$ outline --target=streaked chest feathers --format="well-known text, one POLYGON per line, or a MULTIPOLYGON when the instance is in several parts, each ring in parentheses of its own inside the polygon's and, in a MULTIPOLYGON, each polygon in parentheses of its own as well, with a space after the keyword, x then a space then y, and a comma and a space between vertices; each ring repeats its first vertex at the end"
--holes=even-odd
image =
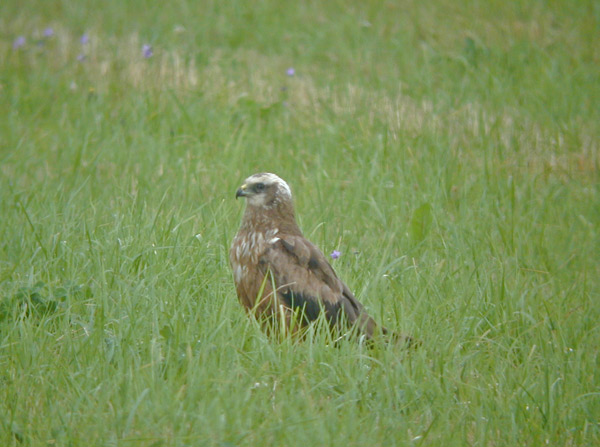
POLYGON ((231 258, 235 282, 240 283, 248 273, 248 266, 257 266, 259 259, 264 253, 269 246, 277 242, 280 239, 277 237, 278 229, 272 229, 265 232, 261 231, 253 231, 241 232, 235 237, 232 245, 233 249, 231 254, 231 258))

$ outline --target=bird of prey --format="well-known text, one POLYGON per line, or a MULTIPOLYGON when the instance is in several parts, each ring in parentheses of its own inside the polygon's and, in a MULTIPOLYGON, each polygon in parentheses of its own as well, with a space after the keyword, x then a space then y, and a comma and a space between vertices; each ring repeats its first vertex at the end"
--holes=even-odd
MULTIPOLYGON (((243 306, 263 322, 288 332, 295 333, 317 319, 322 312, 330 327, 342 332, 353 325, 360 334, 370 340, 379 333, 385 335, 389 332, 375 323, 344 282, 340 280, 322 252, 312 243, 305 238, 296 222, 291 190, 284 180, 272 173, 259 173, 248 177, 236 192, 236 198, 243 197, 247 202, 241 225, 230 249, 230 260, 238 298, 243 306)), ((410 343, 410 337, 401 337, 405 341, 410 343)))

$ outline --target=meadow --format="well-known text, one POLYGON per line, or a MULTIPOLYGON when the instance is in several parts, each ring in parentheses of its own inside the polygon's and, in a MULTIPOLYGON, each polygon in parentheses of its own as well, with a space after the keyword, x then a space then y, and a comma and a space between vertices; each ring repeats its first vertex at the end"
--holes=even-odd
POLYGON ((594 0, 334 1, 321 2, 231 1, 120 2, 3 0, 0 12, 0 446, 311 446, 600 446, 600 3, 594 0), (276 172, 292 186, 300 227, 325 253, 342 252, 331 264, 378 322, 422 340, 420 348, 409 351, 384 343, 371 348, 351 341, 333 346, 324 331, 314 328, 304 341, 268 338, 244 312, 236 298, 227 256, 245 205, 234 199, 235 190, 250 173, 276 172))

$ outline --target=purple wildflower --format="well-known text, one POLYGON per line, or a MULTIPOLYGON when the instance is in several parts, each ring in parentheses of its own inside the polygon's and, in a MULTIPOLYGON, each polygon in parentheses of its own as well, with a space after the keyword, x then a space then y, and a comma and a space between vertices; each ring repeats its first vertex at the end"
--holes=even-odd
POLYGON ((25 37, 24 36, 20 36, 16 38, 13 43, 13 49, 17 49, 22 47, 25 45, 26 41, 25 37))
POLYGON ((82 53, 79 53, 77 57, 77 61, 82 62, 86 59, 86 55, 82 53))
POLYGON ((53 36, 54 34, 53 28, 49 27, 48 27, 44 29, 43 34, 45 38, 49 38, 53 36))
POLYGON ((80 37, 80 41, 81 45, 87 45, 85 44, 89 43, 89 35, 86 33, 85 33, 80 37))
POLYGON ((291 67, 286 70, 286 72, 287 76, 291 77, 295 75, 295 69, 292 67, 291 67))
POLYGON ((331 254, 330 255, 333 260, 337 259, 341 256, 341 252, 337 250, 333 250, 331 254))
POLYGON ((153 56, 153 51, 152 46, 148 44, 144 44, 142 47, 142 54, 144 58, 149 58, 153 56))

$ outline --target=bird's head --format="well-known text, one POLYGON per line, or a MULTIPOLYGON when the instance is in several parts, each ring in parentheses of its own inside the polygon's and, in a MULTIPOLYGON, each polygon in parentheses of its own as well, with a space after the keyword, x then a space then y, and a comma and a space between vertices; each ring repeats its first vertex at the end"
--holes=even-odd
POLYGON ((290 188, 286 182, 275 174, 269 173, 259 173, 248 177, 236 192, 236 198, 243 197, 247 199, 249 206, 256 207, 260 207, 269 209, 283 203, 287 203, 291 202, 292 197, 290 188))

